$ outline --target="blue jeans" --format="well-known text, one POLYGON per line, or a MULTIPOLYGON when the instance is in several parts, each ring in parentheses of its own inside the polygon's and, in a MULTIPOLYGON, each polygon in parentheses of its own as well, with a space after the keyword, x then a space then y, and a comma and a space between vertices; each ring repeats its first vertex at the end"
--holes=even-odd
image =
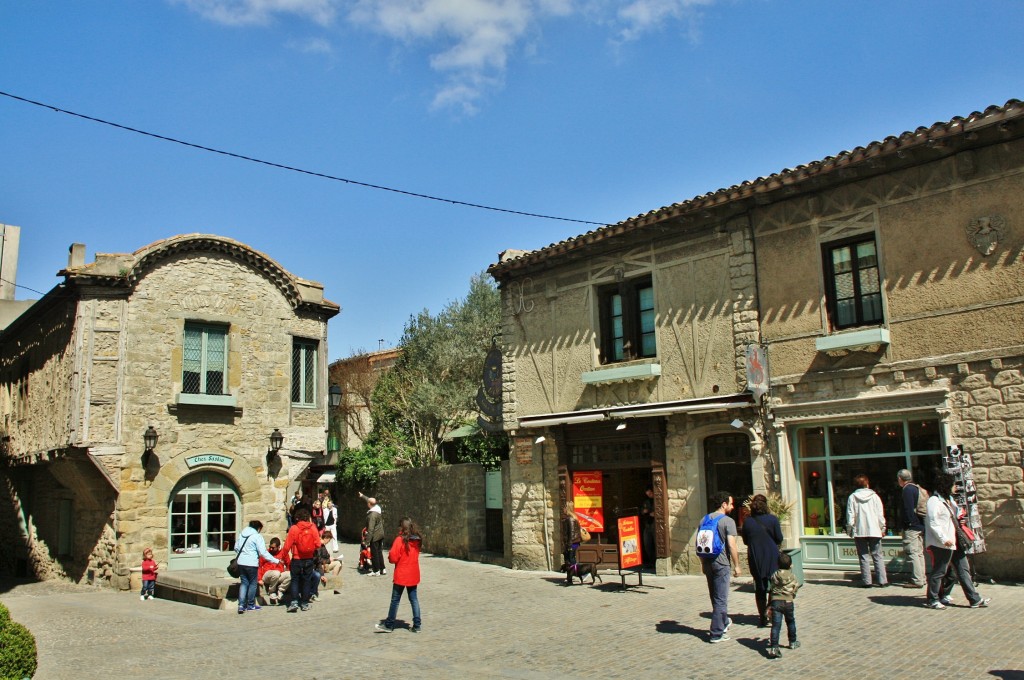
POLYGON ((778 600, 771 603, 772 611, 772 627, 770 637, 770 646, 774 647, 778 646, 783 619, 785 619, 790 646, 797 641, 797 629, 795 619, 795 603, 791 601, 778 600))
POLYGON ((387 619, 384 625, 389 628, 393 628, 395 621, 402 594, 404 590, 408 590, 408 596, 413 612, 413 626, 418 629, 421 625, 421 613, 418 599, 417 586, 402 586, 397 584, 393 584, 392 597, 387 619))
POLYGON ((155 597, 155 580, 143 580, 142 585, 140 596, 144 596, 155 597))
POLYGON ((311 595, 319 596, 319 588, 322 575, 318 569, 314 569, 311 575, 311 595))
POLYGON ((711 639, 720 638, 724 633, 729 621, 727 613, 731 568, 728 564, 724 565, 716 561, 708 560, 702 560, 702 566, 707 579, 709 593, 712 605, 711 632, 711 639))
POLYGON ((292 559, 290 566, 291 579, 290 590, 290 600, 292 604, 308 604, 311 596, 312 579, 314 563, 314 559, 292 559))
POLYGON ((250 607, 255 605, 255 600, 258 588, 258 567, 239 565, 241 583, 239 588, 238 605, 240 609, 250 607))

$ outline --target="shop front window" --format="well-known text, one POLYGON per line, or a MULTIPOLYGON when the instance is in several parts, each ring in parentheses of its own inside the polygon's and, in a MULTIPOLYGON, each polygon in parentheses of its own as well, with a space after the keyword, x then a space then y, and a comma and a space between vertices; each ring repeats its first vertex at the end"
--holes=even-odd
POLYGON ((795 445, 804 507, 804 535, 837 535, 845 533, 848 497, 855 489, 853 479, 862 473, 869 478, 870 486, 881 497, 889 531, 894 534, 901 529, 899 515, 900 490, 896 480, 897 472, 905 468, 911 470, 915 479, 927 484, 941 464, 942 445, 938 419, 931 418, 898 419, 888 418, 884 420, 853 423, 803 426, 796 428, 792 441, 795 445))

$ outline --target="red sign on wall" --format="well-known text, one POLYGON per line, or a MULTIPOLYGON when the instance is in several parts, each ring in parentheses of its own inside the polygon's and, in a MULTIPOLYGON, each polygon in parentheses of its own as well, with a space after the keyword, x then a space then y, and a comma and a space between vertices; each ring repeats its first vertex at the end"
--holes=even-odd
POLYGON ((604 532, 603 501, 603 480, 602 473, 598 471, 573 472, 573 499, 576 516, 581 526, 591 532, 604 532))
POLYGON ((640 566, 642 562, 639 523, 638 516, 618 518, 618 546, 620 569, 623 569, 640 566))

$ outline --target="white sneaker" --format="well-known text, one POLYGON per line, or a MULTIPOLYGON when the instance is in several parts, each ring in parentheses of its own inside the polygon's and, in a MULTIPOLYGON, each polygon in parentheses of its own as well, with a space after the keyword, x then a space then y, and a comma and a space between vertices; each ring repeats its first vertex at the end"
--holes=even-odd
POLYGON ((146 601, 146 596, 144 595, 140 595, 140 600, 144 601, 145 599, 146 601))
POLYGON ((953 602, 953 598, 952 596, 949 596, 945 597, 941 597, 939 601, 944 605, 949 605, 953 602))

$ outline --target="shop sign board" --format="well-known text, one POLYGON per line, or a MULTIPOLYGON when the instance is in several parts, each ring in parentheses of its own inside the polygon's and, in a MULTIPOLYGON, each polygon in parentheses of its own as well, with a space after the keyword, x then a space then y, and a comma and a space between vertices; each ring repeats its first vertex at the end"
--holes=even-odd
POLYGON ((631 516, 618 518, 618 541, 620 569, 637 567, 642 564, 639 522, 638 516, 631 516))
POLYGON ((221 467, 226 468, 230 468, 234 459, 230 457, 217 454, 200 454, 202 455, 193 456, 185 459, 186 464, 189 469, 204 465, 221 467))
POLYGON ((604 532, 603 501, 603 477, 600 471, 573 472, 573 499, 576 516, 581 526, 591 532, 604 532))

